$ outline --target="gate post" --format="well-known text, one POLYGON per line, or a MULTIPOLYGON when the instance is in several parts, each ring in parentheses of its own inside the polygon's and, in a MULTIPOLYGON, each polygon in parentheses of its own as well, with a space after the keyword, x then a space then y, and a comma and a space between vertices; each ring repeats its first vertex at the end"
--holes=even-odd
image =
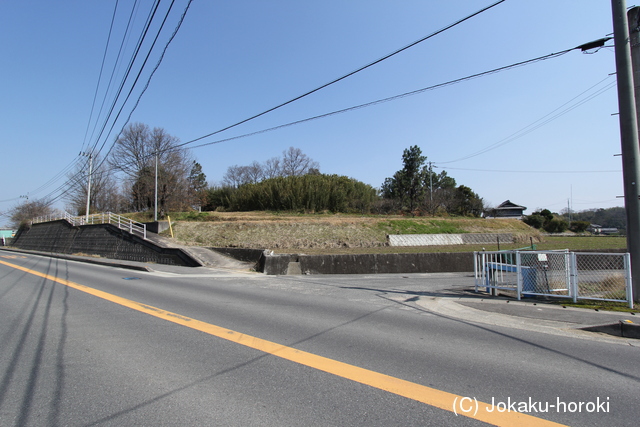
POLYGON ((516 263, 517 285, 517 300, 520 301, 521 299, 522 290, 523 284, 522 272, 521 263, 521 253, 520 251, 516 251, 516 263))
POLYGON ((569 262, 570 276, 570 283, 569 285, 573 303, 577 302, 578 292, 578 288, 577 265, 577 257, 575 252, 571 252, 569 258, 570 264, 569 262))

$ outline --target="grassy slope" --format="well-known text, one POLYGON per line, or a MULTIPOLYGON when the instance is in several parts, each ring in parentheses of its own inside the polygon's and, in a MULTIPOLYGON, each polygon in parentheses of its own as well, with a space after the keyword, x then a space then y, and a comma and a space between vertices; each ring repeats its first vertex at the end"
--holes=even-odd
MULTIPOLYGON (((482 247, 460 246, 416 247, 406 248, 386 246, 386 234, 488 233, 512 233, 518 242, 510 245, 501 244, 499 249, 514 249, 529 245, 531 240, 541 249, 623 249, 626 245, 625 239, 617 237, 545 237, 518 220, 477 219, 473 218, 438 218, 422 217, 410 218, 399 216, 379 216, 273 213, 261 212, 178 214, 172 217, 173 228, 176 239, 183 244, 213 247, 265 248, 278 252, 333 253, 436 252, 482 251, 482 247)), ((486 250, 497 250, 497 245, 483 245, 486 250)))

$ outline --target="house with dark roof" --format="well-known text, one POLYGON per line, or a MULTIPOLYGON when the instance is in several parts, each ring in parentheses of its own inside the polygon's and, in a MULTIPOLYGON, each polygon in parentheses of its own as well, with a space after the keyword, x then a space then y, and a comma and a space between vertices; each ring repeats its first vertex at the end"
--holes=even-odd
POLYGON ((518 205, 514 203, 509 200, 507 200, 498 206, 489 210, 485 214, 485 218, 509 218, 520 219, 524 216, 524 212, 527 208, 523 206, 518 205))

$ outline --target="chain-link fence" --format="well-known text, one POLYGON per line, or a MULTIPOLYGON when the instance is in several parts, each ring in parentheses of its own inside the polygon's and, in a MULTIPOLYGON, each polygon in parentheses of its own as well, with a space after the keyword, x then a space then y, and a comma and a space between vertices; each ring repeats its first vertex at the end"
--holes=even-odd
POLYGON ((621 302, 626 302, 632 308, 633 300, 631 281, 630 259, 629 254, 576 253, 565 251, 523 251, 475 252, 475 263, 476 291, 484 286, 488 292, 495 294, 497 290, 513 291, 519 300, 523 296, 540 296, 569 298, 575 301, 582 299, 621 302))
POLYGON ((572 253, 573 260, 572 265, 576 267, 573 276, 577 299, 585 299, 609 301, 633 301, 632 294, 630 260, 629 254, 607 254, 585 253, 572 253))

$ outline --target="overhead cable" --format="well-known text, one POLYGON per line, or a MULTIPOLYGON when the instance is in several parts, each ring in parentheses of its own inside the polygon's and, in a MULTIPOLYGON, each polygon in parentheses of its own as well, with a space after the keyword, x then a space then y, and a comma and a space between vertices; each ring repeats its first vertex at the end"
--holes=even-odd
POLYGON ((83 142, 81 150, 82 152, 84 150, 90 127, 98 95, 98 93, 105 65, 107 55, 115 20, 117 10, 118 6, 118 0, 116 0, 113 12, 106 43, 104 51, 101 65, 99 75, 97 81, 91 108, 83 142))
POLYGON ((507 0, 500 0, 448 25, 422 38, 411 43, 380 58, 342 76, 280 104, 233 124, 195 139, 189 142, 198 141, 223 132, 255 119, 308 96, 325 88, 343 80, 351 76, 375 65, 400 53, 416 45, 450 29, 502 3, 507 0))
MULTIPOLYGON (((105 154, 102 162, 97 167, 101 166, 106 160, 113 149, 117 140, 124 130, 125 127, 129 122, 134 112, 137 108, 142 97, 148 88, 152 79, 162 62, 169 46, 172 42, 177 34, 183 23, 190 6, 193 0, 189 0, 179 20, 179 21, 170 37, 166 43, 162 52, 155 66, 151 72, 143 88, 131 110, 127 118, 123 124, 120 131, 114 140, 106 154, 105 154)), ((106 142, 106 138, 98 151, 98 152, 102 151, 106 142)), ((110 134, 114 127, 117 119, 116 117, 109 133, 110 134)))
POLYGON ((508 173, 523 173, 538 174, 536 173, 545 174, 574 174, 597 173, 621 173, 623 170, 577 170, 571 171, 563 170, 565 171, 535 170, 495 170, 479 169, 448 167, 446 168, 449 170, 473 171, 478 172, 485 172, 508 173))
POLYGON ((493 150, 507 144, 528 134, 582 105, 612 88, 616 85, 615 81, 610 83, 576 103, 570 104, 607 80, 611 78, 611 74, 597 83, 544 116, 507 137, 480 150, 473 153, 453 160, 442 162, 433 162, 439 165, 454 163, 472 158, 493 150))
MULTIPOLYGON (((250 133, 205 143, 191 147, 196 148, 248 137, 308 122, 356 110, 396 100, 452 85, 515 68, 557 57, 576 49, 577 48, 570 48, 562 51, 501 67, 438 84, 393 96, 331 112, 292 122, 250 133)), ((200 137, 180 144, 179 147, 188 145, 203 139, 200 137)))

